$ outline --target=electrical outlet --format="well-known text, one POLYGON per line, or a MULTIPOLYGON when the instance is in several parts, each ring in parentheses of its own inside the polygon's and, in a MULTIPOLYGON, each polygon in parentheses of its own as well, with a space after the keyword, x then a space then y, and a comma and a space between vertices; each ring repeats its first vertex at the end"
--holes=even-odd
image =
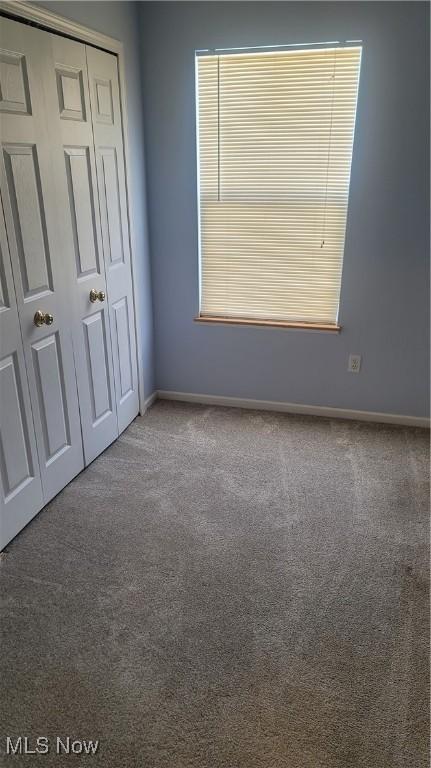
POLYGON ((348 371, 354 373, 359 373, 361 365, 361 356, 357 354, 351 354, 349 355, 348 366, 348 371))

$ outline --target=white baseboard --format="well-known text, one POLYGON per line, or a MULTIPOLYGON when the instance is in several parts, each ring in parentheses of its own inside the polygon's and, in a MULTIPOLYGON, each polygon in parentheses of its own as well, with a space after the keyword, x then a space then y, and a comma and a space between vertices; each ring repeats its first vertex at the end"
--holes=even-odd
POLYGON ((145 399, 144 404, 144 406, 141 412, 141 415, 144 415, 146 411, 150 408, 157 399, 158 397, 158 392, 154 391, 149 397, 145 399))
POLYGON ((300 414, 383 423, 430 428, 430 422, 429 418, 398 414, 384 413, 320 406, 307 405, 291 403, 213 395, 189 393, 162 390, 158 390, 154 395, 161 399, 231 407, 235 407, 258 410, 265 410, 300 414))

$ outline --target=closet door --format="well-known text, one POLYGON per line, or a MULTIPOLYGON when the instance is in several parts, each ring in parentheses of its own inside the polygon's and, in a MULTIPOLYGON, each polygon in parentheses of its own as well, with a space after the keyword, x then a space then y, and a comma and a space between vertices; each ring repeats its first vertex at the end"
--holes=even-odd
POLYGON ((65 200, 64 212, 67 219, 65 223, 63 256, 73 264, 73 279, 70 289, 73 314, 72 328, 85 459, 86 465, 105 449, 118 435, 113 372, 111 336, 108 306, 109 292, 106 285, 95 162, 94 146, 89 95, 85 45, 51 34, 50 38, 53 54, 51 78, 55 81, 57 94, 56 113, 51 117, 61 137, 62 151, 55 159, 58 175, 63 179, 65 200))
POLYGON ((91 108, 96 156, 96 164, 101 216, 101 223, 110 316, 118 426, 120 433, 138 413, 138 395, 136 345, 126 192, 117 60, 115 56, 86 45, 91 108))
POLYGON ((0 488, 1 492, 0 505, 0 551, 22 529, 41 507, 43 502, 30 400, 18 314, 2 206, 0 203, 0 488))
POLYGON ((49 35, 42 31, 2 18, 0 34, 0 83, 1 89, 0 112, 0 180, 26 364, 44 498, 45 503, 67 484, 83 467, 83 454, 70 326, 71 322, 70 304, 71 274, 68 261, 64 259, 64 225, 66 213, 61 205, 61 190, 53 161, 55 154, 62 151, 53 123, 57 101, 55 86, 51 81, 49 49, 49 35))

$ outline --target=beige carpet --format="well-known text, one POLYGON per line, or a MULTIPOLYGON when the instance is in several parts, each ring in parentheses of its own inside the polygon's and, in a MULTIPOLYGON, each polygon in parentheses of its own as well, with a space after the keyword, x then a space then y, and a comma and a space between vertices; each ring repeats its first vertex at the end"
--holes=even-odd
POLYGON ((428 490, 428 435, 424 430, 182 404, 157 403, 145 417, 137 419, 118 441, 72 483, 7 547, 0 566, 2 600, 0 756, 3 765, 126 768, 422 768, 428 767, 428 490), (49 755, 5 757, 5 735, 49 736, 52 745, 49 755), (55 737, 100 740, 97 755, 78 758, 55 754, 55 737))

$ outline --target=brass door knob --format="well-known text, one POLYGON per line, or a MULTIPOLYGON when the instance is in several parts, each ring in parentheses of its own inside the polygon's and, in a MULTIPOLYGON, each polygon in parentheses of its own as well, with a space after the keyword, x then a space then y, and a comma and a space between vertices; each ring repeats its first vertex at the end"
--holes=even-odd
POLYGON ((34 316, 34 324, 39 327, 43 325, 51 325, 54 321, 53 315, 49 313, 45 313, 40 310, 37 310, 34 316))
POLYGON ((89 298, 92 303, 96 302, 97 300, 101 302, 105 301, 105 292, 101 291, 97 291, 96 289, 91 289, 89 294, 89 298))

